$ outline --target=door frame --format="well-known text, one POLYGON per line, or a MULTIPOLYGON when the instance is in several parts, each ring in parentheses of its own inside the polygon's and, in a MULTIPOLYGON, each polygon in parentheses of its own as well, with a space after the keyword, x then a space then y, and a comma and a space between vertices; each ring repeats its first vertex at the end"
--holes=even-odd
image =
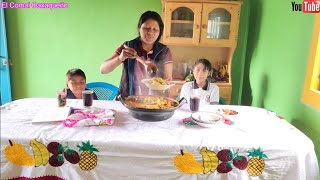
MULTIPOLYGON (((8 56, 7 46, 6 29, 5 23, 4 8, 0 8, 0 27, 1 39, 0 43, 1 43, 0 55, 1 60, 0 65, 1 85, 1 92, 0 90, 1 98, 1 105, 12 101, 11 87, 10 76, 10 70, 8 56)), ((3 0, 2 0, 0 1, 2 4, 3 0)))

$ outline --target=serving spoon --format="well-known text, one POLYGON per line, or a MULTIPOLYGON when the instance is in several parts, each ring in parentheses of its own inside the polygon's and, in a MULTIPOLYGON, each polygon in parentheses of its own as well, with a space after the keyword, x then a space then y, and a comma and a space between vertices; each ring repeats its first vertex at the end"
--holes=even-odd
POLYGON ((156 75, 158 69, 157 66, 153 63, 147 63, 137 55, 136 49, 135 51, 134 49, 129 47, 126 45, 124 45, 124 50, 127 54, 130 57, 135 59, 139 62, 145 67, 147 71, 150 76, 151 77, 157 76, 156 75))
POLYGON ((147 71, 150 76, 151 77, 157 76, 156 75, 158 69, 157 66, 153 63, 147 63, 139 57, 137 56, 134 58, 143 65, 144 65, 147 70, 147 71))

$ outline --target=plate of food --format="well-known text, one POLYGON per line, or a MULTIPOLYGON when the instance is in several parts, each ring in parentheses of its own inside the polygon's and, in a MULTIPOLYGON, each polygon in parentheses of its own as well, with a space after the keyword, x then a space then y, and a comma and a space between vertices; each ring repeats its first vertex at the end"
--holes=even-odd
POLYGON ((236 115, 239 113, 237 111, 229 109, 219 109, 220 113, 221 111, 226 115, 236 115))
POLYGON ((155 77, 150 79, 144 79, 140 81, 145 84, 149 89, 154 90, 161 90, 163 91, 168 89, 175 84, 166 81, 159 77, 155 77))
POLYGON ((224 116, 218 113, 212 112, 203 112, 199 111, 199 112, 192 113, 191 117, 194 122, 195 122, 201 126, 206 127, 211 127, 218 123, 220 123, 224 121, 224 116))

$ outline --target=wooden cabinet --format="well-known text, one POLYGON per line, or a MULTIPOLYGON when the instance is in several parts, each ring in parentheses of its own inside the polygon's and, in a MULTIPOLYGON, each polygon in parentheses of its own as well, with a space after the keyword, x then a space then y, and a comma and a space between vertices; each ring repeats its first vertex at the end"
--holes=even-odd
MULTIPOLYGON (((189 68, 197 59, 204 58, 208 59, 211 63, 212 67, 217 70, 217 64, 222 64, 226 69, 228 76, 228 80, 221 80, 216 83, 219 87, 220 96, 224 98, 229 105, 231 101, 232 86, 231 75, 231 68, 234 52, 237 45, 239 24, 241 4, 241 1, 199 0, 162 0, 162 16, 164 23, 164 33, 162 38, 162 42, 170 47, 174 61, 174 68, 178 64, 187 63, 189 68)), ((168 91, 169 97, 174 98, 180 95, 181 88, 184 82, 185 83, 184 79, 174 79, 176 85, 172 86, 168 91)))
POLYGON ((238 29, 240 13, 241 2, 233 1, 223 1, 201 0, 197 1, 183 0, 162 0, 163 10, 164 27, 163 42, 169 45, 205 46, 226 47, 235 47, 237 43, 238 29))

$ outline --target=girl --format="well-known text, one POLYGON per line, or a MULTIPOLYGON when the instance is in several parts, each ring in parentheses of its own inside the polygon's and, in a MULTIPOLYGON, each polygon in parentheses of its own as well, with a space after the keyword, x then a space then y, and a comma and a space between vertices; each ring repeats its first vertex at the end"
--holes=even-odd
POLYGON ((180 98, 184 97, 190 104, 190 98, 198 97, 200 100, 200 105, 203 104, 218 104, 219 102, 219 90, 218 86, 213 83, 209 83, 207 79, 208 76, 211 69, 211 63, 206 59, 198 59, 200 60, 196 61, 192 68, 193 73, 195 80, 190 82, 185 83, 182 87, 180 97, 180 98))

